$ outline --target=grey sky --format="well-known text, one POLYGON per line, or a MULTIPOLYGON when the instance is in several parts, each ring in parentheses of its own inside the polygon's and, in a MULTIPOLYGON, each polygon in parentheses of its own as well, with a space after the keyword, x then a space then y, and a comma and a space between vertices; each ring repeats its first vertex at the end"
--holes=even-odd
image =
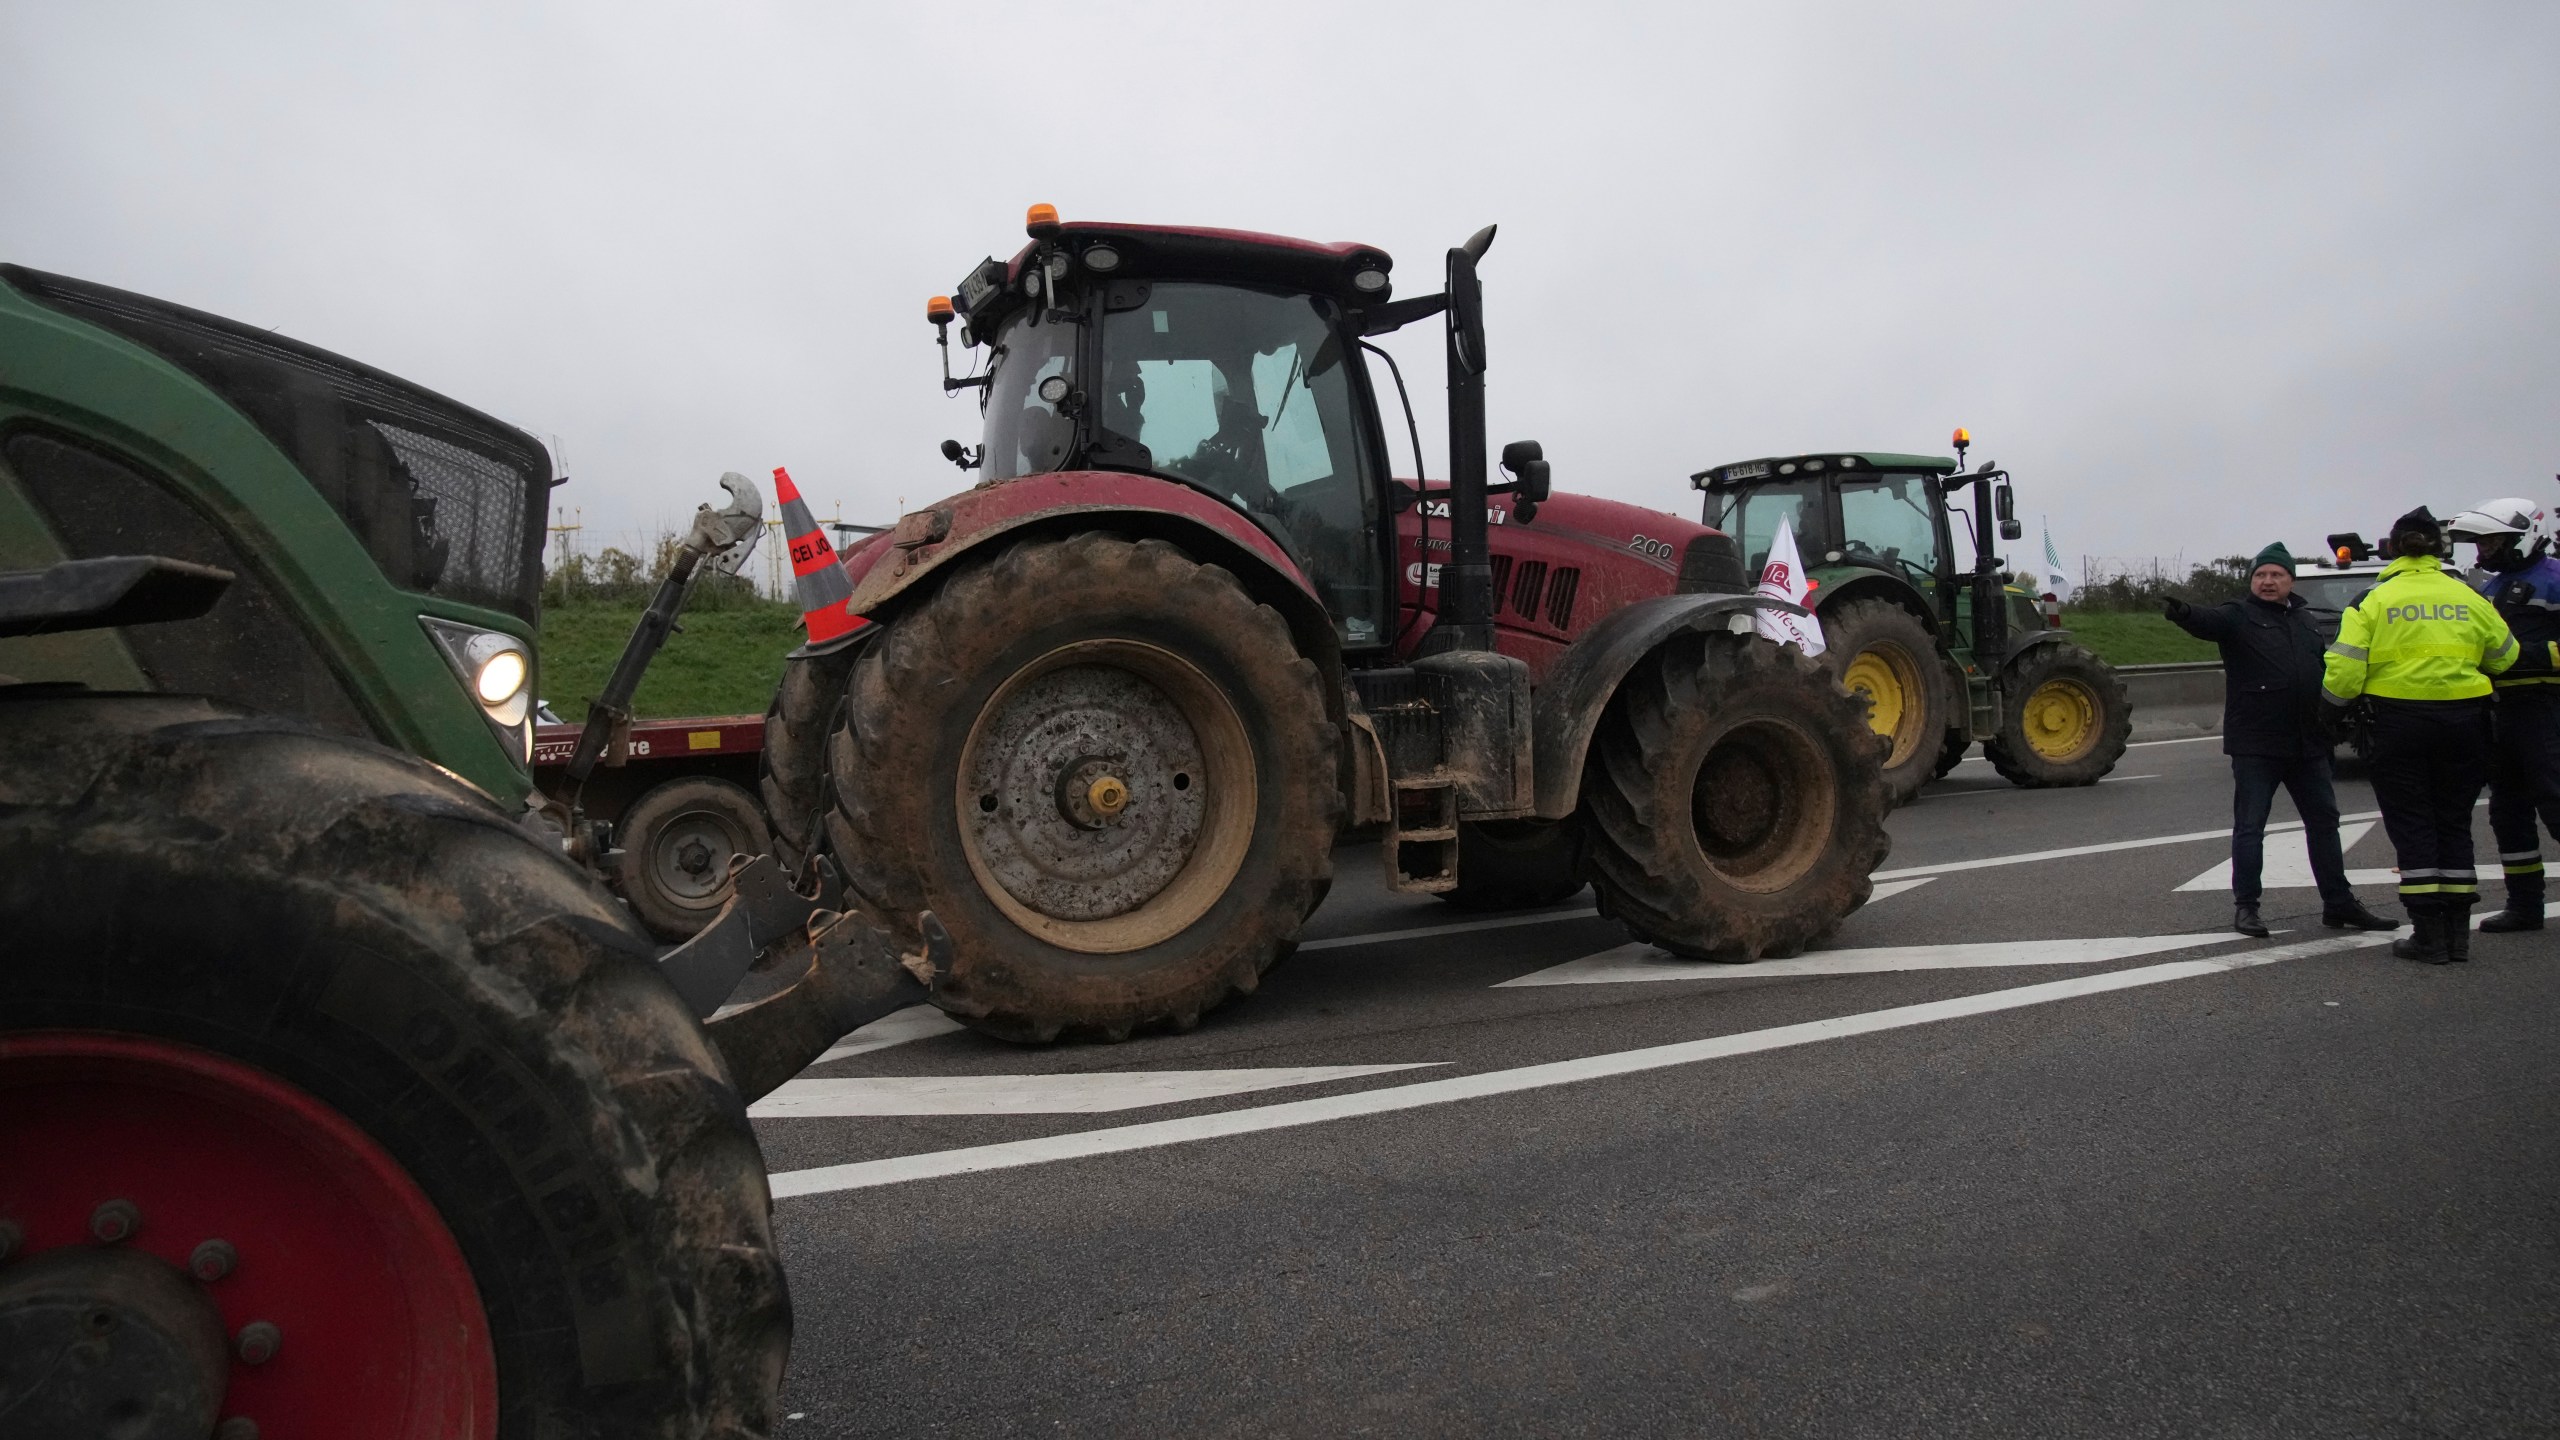
MULTIPOLYGON (((724 471, 790 466, 821 512, 875 520, 966 484, 934 447, 977 428, 973 403, 941 398, 922 304, 984 254, 1013 251, 1027 203, 1047 199, 1070 218, 1222 225, 1384 245, 1408 295, 1435 287, 1439 252, 1488 220, 1503 227, 1487 265, 1493 439, 1542 439, 1560 485, 1695 514, 1685 475, 1718 461, 1827 446, 1940 449, 1955 423, 2019 476, 2022 512, 2049 515, 2064 555, 2226 554, 2509 492, 2560 503, 2560 6, 2522 5, 1675 5, 471 6, 0 4, 0 45, 16 60, 0 101, 0 257, 196 304, 364 359, 558 439, 574 483, 560 494, 599 535, 677 520, 724 471)), ((1398 341, 1435 453, 1437 342, 1419 331, 1398 341)))

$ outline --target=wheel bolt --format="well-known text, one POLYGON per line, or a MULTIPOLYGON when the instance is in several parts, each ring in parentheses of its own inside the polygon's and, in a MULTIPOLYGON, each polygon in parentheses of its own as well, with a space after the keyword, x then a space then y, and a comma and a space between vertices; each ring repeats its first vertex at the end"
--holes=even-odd
POLYGON ((212 1440, 258 1440, 261 1432, 257 1422, 246 1416, 235 1416, 226 1419, 218 1426, 212 1440))
POLYGON ((241 1362, 251 1365, 262 1364, 274 1357, 280 1347, 281 1335, 279 1328, 270 1322, 256 1321, 243 1327, 236 1338, 235 1351, 241 1362))
POLYGON ((98 1205, 90 1218, 90 1231, 94 1238, 103 1243, 114 1244, 131 1238, 139 1229, 141 1218, 137 1207, 127 1200, 113 1199, 98 1205))
POLYGON ((0 1261, 6 1261, 16 1250, 23 1239, 23 1228, 13 1221, 0 1219, 0 1261))
POLYGON ((202 1242, 192 1251, 188 1264, 189 1271, 199 1280, 209 1284, 227 1277, 237 1265, 236 1249, 226 1240, 215 1238, 202 1242))

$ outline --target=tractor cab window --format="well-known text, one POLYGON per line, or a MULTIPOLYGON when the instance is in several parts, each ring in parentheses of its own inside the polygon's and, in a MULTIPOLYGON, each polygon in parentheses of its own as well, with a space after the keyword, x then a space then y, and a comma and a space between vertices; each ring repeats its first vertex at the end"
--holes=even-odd
POLYGON ((1080 327, 1068 320, 1026 317, 1005 327, 992 349, 990 385, 986 393, 982 483, 1053 471, 1065 464, 1074 443, 1074 422, 1056 402, 1041 396, 1042 382, 1056 376, 1069 376, 1080 327))
POLYGON ((1844 479, 1839 486, 1842 532, 1840 548, 1849 555, 1933 577, 1940 563, 1939 529, 1930 477, 1914 474, 1885 474, 1853 481, 1844 479))
POLYGON ((1137 306, 1104 316, 1094 442, 1097 452, 1132 457, 1140 466, 1184 481, 1239 506, 1279 536, 1309 574, 1349 645, 1382 640, 1387 606, 1377 513, 1346 350, 1330 310, 1308 296, 1262 292, 1221 285, 1157 283, 1137 306))
POLYGON ((1808 538, 1808 529, 1820 531, 1819 480, 1808 478, 1761 484, 1724 492, 1722 511, 1714 524, 1735 538, 1744 558, 1746 578, 1756 581, 1767 564, 1770 546, 1783 520, 1793 532, 1800 552, 1819 550, 1818 536, 1808 538))

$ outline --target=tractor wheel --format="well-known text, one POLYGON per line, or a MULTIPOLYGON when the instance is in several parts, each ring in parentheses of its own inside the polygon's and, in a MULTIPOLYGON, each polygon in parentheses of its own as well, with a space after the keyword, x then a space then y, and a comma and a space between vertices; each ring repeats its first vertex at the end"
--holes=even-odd
POLYGON ((1870 874, 1888 852, 1879 742, 1854 700, 1815 659, 1745 636, 1678 637, 1637 666, 1612 700, 1593 746, 1584 784, 1590 870, 1605 910, 1643 940, 1688 957, 1733 961, 1792 955, 1828 934, 1871 893, 1870 874))
POLYGON ((1868 725, 1890 745, 1882 764, 1888 802, 1895 807, 1908 802, 1930 779, 1949 720, 1949 706, 1943 691, 1943 667, 1932 633, 1910 611, 1884 600, 1861 600, 1840 605, 1821 616, 1826 659, 1845 688, 1869 701, 1868 725))
POLYGON ((840 726, 847 679, 859 649, 856 645, 811 658, 789 661, 766 716, 760 760, 760 789, 774 855, 788 873, 797 875, 823 843, 828 740, 840 726))
POLYGON ((1985 754, 2004 778, 2024 788, 2051 788, 2093 785, 2113 768, 2126 748, 2131 724, 2130 698, 2117 674, 2090 651, 2067 643, 2041 644, 2014 661, 2004 680, 2004 718, 1998 738, 1984 744, 1985 754))
POLYGON ((831 756, 830 845, 851 886, 885 916, 933 910, 950 930, 956 960, 934 1000, 963 1023, 1001 1037, 1041 1044, 1069 1032, 1117 1040, 1141 1025, 1186 1027, 1233 992, 1254 990, 1325 892, 1338 816, 1336 745, 1315 666, 1298 653, 1279 613, 1250 599, 1232 575, 1162 542, 1090 533, 1059 541, 1025 541, 955 576, 862 649, 831 756))
POLYGON ((617 829, 621 852, 615 875, 618 888, 650 931, 668 942, 688 939, 715 918, 732 893, 728 877, 732 858, 765 854, 773 848, 770 833, 754 797, 738 785, 714 777, 692 776, 664 782, 645 793, 625 814, 617 829))
POLYGON ((0 1118, 0 1383, 27 1432, 210 1434, 219 1419, 244 1416, 268 1432, 391 1439, 771 1435, 790 1325, 761 1155, 715 1049, 654 968, 652 942, 607 894, 468 786, 414 758, 190 698, 0 698, 0 1118))
POLYGON ((1579 824, 1571 819, 1559 821, 1462 822, 1459 829, 1458 883, 1455 889, 1441 893, 1441 899, 1461 909, 1487 911, 1513 910, 1555 904, 1581 891, 1587 882, 1582 872, 1583 841, 1579 824))
POLYGON ((1931 780, 1942 779, 1961 763, 1971 748, 1971 741, 1965 729, 1958 726, 1947 731, 1938 751, 1931 773, 1931 780))

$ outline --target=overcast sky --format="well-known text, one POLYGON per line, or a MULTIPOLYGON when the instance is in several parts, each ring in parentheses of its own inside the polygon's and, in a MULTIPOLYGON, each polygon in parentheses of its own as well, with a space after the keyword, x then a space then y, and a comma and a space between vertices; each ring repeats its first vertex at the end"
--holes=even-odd
MULTIPOLYGON (((137 4, 0 0, 0 258, 146 292, 281 331, 388 369, 554 439, 591 535, 677 522, 725 471, 789 466, 822 513, 875 522, 966 484, 935 447, 976 433, 975 404, 942 398, 922 305, 984 255, 1015 250, 1026 204, 1049 200, 1069 218, 1219 225, 1379 244, 1398 257, 1402 294, 1435 288, 1439 253, 1487 221, 1502 227, 1486 265, 1493 440, 1542 439, 1559 485, 1695 514, 1688 473, 1727 460, 1825 447, 1941 450, 1956 423, 2016 475, 2031 546, 2042 513, 2064 555, 2213 555, 2381 524, 2419 499, 2448 511, 2500 493, 2560 503, 2560 7, 2551 4, 1699 5, 787 5, 137 4)), ((1394 342, 1412 377, 1437 387, 1437 339, 1424 326, 1394 342)), ((1434 452, 1438 393, 1416 396, 1434 452)))

